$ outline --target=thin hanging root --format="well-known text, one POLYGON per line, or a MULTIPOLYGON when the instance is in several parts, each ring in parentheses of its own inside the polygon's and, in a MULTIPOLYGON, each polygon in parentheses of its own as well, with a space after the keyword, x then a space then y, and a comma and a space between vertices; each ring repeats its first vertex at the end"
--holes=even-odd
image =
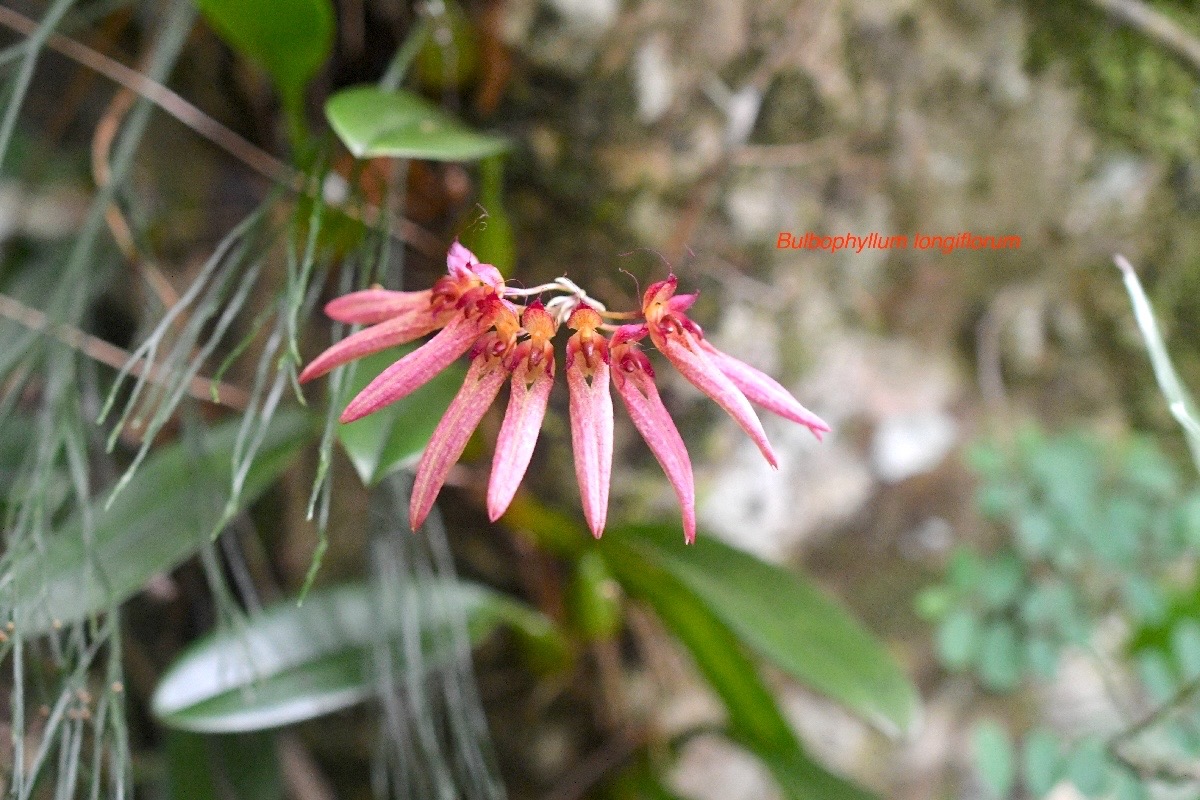
MULTIPOLYGON (((179 299, 179 294, 158 268, 150 261, 141 257, 137 249, 132 231, 117 204, 113 203, 106 210, 105 216, 108 227, 126 260, 138 270, 152 288, 165 308, 171 308, 179 299)), ((133 106, 137 95, 128 89, 122 88, 114 96, 97 126, 92 141, 91 153, 93 176, 98 187, 103 188, 109 183, 111 171, 109 163, 109 157, 112 145, 124 119, 133 106)))
MULTIPOLYGON (((49 334, 70 347, 99 362, 116 369, 120 369, 130 363, 131 353, 106 341, 90 335, 70 325, 51 322, 43 312, 28 306, 5 294, 0 293, 0 317, 8 319, 36 332, 49 334)), ((188 392, 193 398, 206 402, 220 405, 237 410, 245 410, 248 400, 247 393, 239 387, 214 381, 197 375, 190 380, 188 392)), ((144 373, 148 381, 161 385, 165 383, 168 376, 160 366, 137 360, 130 366, 129 373, 140 378, 144 373)))

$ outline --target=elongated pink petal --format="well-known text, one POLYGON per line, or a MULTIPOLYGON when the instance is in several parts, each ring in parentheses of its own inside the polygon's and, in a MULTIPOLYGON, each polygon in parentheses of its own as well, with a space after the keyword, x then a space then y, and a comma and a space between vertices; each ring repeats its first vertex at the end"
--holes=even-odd
POLYGON ((527 363, 521 363, 513 373, 510 399, 497 440, 487 498, 489 518, 494 522, 507 510, 529 465, 544 416, 553 384, 553 372, 539 367, 531 385, 528 380, 529 370, 527 363))
POLYGON ((452 467, 459 459, 471 435, 494 400, 508 373, 497 360, 479 356, 472 363, 463 385, 435 430, 418 463, 410 503, 410 523, 413 530, 417 530, 425 520, 452 467))
POLYGON ((832 429, 822 419, 804 407, 780 384, 771 377, 751 366, 717 349, 705 340, 700 340, 700 347, 709 358, 745 395, 749 400, 780 416, 808 427, 819 440, 832 429))
POLYGON ((746 432, 755 442, 766 459, 774 467, 778 466, 777 459, 768 441, 760 421, 746 397, 736 385, 694 344, 695 340, 686 332, 664 335, 655 327, 651 326, 651 335, 655 345, 689 381, 721 406, 746 432))
POLYGON ((689 455, 675 424, 664 406, 651 376, 640 370, 623 376, 619 367, 616 372, 616 387, 635 426, 646 441, 674 488, 681 507, 685 539, 688 544, 694 543, 696 533, 694 480, 689 455))
POLYGON ((430 380, 468 350, 481 334, 479 323, 462 317, 456 317, 426 343, 397 361, 381 373, 349 403, 339 419, 344 423, 352 422, 406 396, 430 380))
POLYGON ((593 370, 590 384, 585 377, 579 364, 568 366, 567 375, 570 402, 569 406, 575 466, 585 517, 594 536, 600 538, 606 521, 613 451, 613 406, 609 388, 609 367, 601 361, 593 370))
POLYGON ((341 296, 329 302, 325 307, 325 314, 336 321, 371 325, 383 322, 397 316, 407 315, 428 314, 432 298, 432 290, 405 292, 380 289, 368 289, 341 296))
POLYGON ((356 359, 391 347, 410 342, 433 331, 438 326, 426 310, 420 318, 414 315, 397 317, 361 330, 339 341, 323 352, 302 371, 299 377, 301 384, 319 377, 335 368, 356 359))

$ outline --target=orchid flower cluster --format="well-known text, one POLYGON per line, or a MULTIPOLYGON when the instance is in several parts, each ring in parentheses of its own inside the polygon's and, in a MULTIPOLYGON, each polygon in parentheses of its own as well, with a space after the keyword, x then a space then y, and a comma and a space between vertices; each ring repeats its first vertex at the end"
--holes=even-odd
POLYGON ((529 465, 554 381, 556 366, 552 340, 562 323, 573 331, 566 344, 565 362, 574 461, 585 517, 595 537, 600 538, 606 521, 613 452, 614 412, 610 381, 673 487, 680 503, 686 542, 695 541, 694 481, 687 449, 654 384, 655 373, 640 343, 647 338, 688 380, 722 407, 750 436, 773 467, 778 462, 751 403, 808 427, 819 439, 830 428, 771 377, 713 347, 686 313, 698 295, 677 295, 675 275, 648 287, 640 311, 611 312, 567 278, 524 290, 508 286, 495 266, 480 263, 473 253, 456 241, 447 254, 448 273, 427 290, 408 292, 371 288, 332 300, 324 310, 335 321, 368 325, 328 348, 302 371, 300 381, 307 382, 355 359, 437 332, 429 341, 393 363, 352 399, 339 418, 344 424, 358 420, 410 394, 469 351, 471 363, 464 383, 434 432, 418 463, 410 505, 410 521, 414 531, 422 525, 451 469, 505 382, 510 382, 510 398, 497 440, 487 495, 488 515, 493 522, 506 512, 529 465), (554 294, 544 305, 538 295, 554 294))

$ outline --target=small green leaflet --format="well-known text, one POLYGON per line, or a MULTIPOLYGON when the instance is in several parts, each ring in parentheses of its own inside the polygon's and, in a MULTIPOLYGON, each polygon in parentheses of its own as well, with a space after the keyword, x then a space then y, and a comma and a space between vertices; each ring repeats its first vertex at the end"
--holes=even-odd
POLYGON ((209 23, 230 46, 265 70, 270 76, 290 109, 302 107, 305 88, 331 54, 335 30, 335 15, 331 0, 194 0, 209 23))
POLYGON ((476 132, 428 101, 413 93, 402 90, 390 92, 371 85, 348 88, 329 98, 325 109, 327 119, 348 150, 357 158, 391 157, 444 161, 472 161, 500 153, 510 147, 506 139, 476 132))

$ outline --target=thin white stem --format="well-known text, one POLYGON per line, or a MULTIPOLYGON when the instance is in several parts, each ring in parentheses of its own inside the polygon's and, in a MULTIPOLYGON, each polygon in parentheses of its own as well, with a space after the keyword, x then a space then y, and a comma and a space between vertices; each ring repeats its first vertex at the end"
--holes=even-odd
POLYGON ((562 291, 563 289, 558 283, 548 283, 537 286, 523 289, 516 289, 505 286, 502 294, 506 297, 525 297, 551 291, 562 291))
POLYGON ((576 296, 581 302, 585 302, 590 306, 601 312, 607 311, 606 306, 601 302, 590 297, 587 292, 565 276, 560 276, 555 282, 576 296))
POLYGON ((585 303, 607 317, 621 319, 638 317, 637 312, 609 312, 603 303, 593 298, 581 287, 565 276, 561 276, 550 283, 524 289, 502 288, 503 297, 526 297, 547 292, 564 292, 547 301, 545 308, 548 312, 552 313, 558 325, 562 325, 576 308, 585 303))

